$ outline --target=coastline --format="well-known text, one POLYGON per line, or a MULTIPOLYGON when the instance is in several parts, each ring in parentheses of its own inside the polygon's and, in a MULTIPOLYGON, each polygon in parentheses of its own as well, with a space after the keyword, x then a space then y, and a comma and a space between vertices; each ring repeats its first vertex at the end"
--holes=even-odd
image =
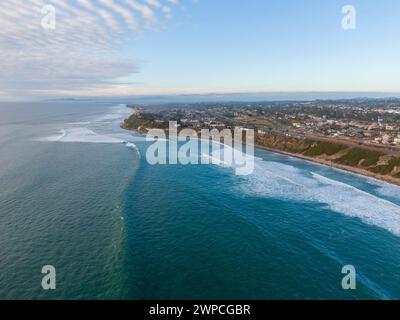
POLYGON ((372 173, 372 172, 358 168, 348 166, 325 160, 306 156, 300 154, 296 154, 275 149, 267 147, 260 145, 255 145, 256 148, 272 152, 307 161, 320 164, 329 167, 339 169, 364 176, 395 185, 400 186, 400 180, 396 179, 389 176, 384 176, 372 173))
MULTIPOLYGON (((371 178, 391 184, 398 186, 400 186, 400 179, 397 179, 390 176, 385 176, 373 173, 373 172, 359 168, 349 166, 337 163, 323 159, 311 157, 300 154, 292 153, 264 146, 259 144, 254 144, 255 148, 283 155, 319 164, 329 167, 333 168, 338 169, 363 176, 371 178)), ((127 128, 122 122, 121 128, 125 130, 137 132, 143 134, 146 132, 134 129, 127 128)))

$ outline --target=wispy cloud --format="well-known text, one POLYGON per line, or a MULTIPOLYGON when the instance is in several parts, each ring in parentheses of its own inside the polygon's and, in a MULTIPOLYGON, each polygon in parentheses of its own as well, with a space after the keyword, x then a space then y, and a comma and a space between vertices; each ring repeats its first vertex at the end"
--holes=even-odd
POLYGON ((0 5, 0 91, 3 96, 28 96, 43 92, 47 93, 96 91, 104 90, 109 91, 121 85, 115 83, 115 79, 125 77, 139 71, 135 64, 123 58, 121 47, 131 38, 147 29, 159 29, 171 16, 172 10, 181 4, 176 0, 95 0, 1 0, 0 5), (56 30, 45 30, 41 23, 44 16, 42 10, 45 5, 52 5, 56 10, 56 30))

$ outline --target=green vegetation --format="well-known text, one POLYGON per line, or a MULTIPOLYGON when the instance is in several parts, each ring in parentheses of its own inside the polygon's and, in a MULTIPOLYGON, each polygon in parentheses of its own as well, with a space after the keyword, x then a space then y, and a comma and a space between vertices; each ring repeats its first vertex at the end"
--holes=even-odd
POLYGON ((301 153, 305 151, 310 147, 310 143, 305 140, 302 140, 291 137, 280 136, 274 135, 257 135, 255 140, 256 144, 270 148, 282 151, 294 153, 301 153))
MULTIPOLYGON (((378 174, 385 175, 389 174, 393 171, 395 167, 400 167, 400 158, 392 158, 387 165, 380 165, 370 169, 370 171, 378 174)), ((396 174, 395 177, 397 176, 396 174)))
POLYGON ((152 114, 148 114, 145 113, 138 115, 135 114, 125 120, 123 127, 126 129, 145 131, 147 129, 167 129, 168 127, 168 122, 161 122, 155 119, 155 118, 152 114))
POLYGON ((389 157, 387 164, 378 164, 382 156, 387 155, 383 152, 376 151, 361 147, 351 147, 338 143, 327 141, 319 141, 315 139, 306 139, 269 134, 256 137, 256 143, 259 145, 295 154, 301 154, 312 158, 319 157, 323 160, 336 162, 336 163, 356 168, 367 170, 372 173, 389 176, 396 178, 400 178, 400 172, 395 171, 396 168, 400 168, 400 158, 394 157, 389 157), (328 158, 332 156, 337 159, 328 158))
POLYGON ((338 159, 335 160, 335 162, 346 165, 351 166, 356 166, 360 164, 364 167, 368 167, 374 165, 379 161, 380 157, 384 155, 384 153, 373 151, 366 149, 356 148, 352 148, 344 155, 338 159))
MULTIPOLYGON (((361 146, 348 145, 344 142, 335 142, 333 139, 329 140, 320 140, 317 138, 305 138, 300 135, 296 136, 285 134, 276 134, 271 127, 270 133, 255 134, 255 142, 257 145, 292 154, 305 156, 311 158, 319 158, 315 160, 325 163, 332 164, 332 162, 346 166, 364 170, 378 175, 387 176, 391 178, 400 179, 400 158, 387 155, 384 150, 380 151, 375 149, 360 145, 361 146)), ((142 112, 133 115, 124 122, 123 127, 127 129, 136 130, 145 132, 149 129, 164 129, 168 130, 168 122, 163 120, 166 117, 161 117, 151 113, 142 112)), ((261 124, 265 126, 273 127, 275 123, 267 121, 261 121, 256 118, 242 119, 245 122, 255 122, 252 124, 261 124)), ((238 119, 232 122, 232 126, 237 123, 238 119)), ((182 128, 187 127, 182 123, 182 128)), ((243 132, 243 136, 247 135, 243 132)))
POLYGON ((310 148, 303 153, 304 155, 312 157, 316 156, 325 155, 331 156, 347 148, 346 146, 339 144, 323 141, 311 141, 312 144, 310 148))

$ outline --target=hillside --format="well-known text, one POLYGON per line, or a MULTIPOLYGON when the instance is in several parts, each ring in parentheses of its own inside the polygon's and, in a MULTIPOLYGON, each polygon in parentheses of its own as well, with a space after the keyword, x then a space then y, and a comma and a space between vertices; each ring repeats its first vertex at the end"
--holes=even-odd
POLYGON ((283 152, 287 154, 292 154, 310 160, 351 171, 370 176, 393 183, 400 184, 400 157, 386 154, 384 151, 376 151, 364 146, 354 147, 338 143, 309 139, 305 139, 267 134, 265 135, 256 135, 256 144, 262 147, 283 152))
MULTIPOLYGON (((326 141, 316 139, 292 137, 275 134, 255 134, 255 144, 260 147, 305 159, 327 165, 383 180, 392 183, 400 185, 400 157, 387 154, 384 149, 378 151, 368 147, 360 145, 360 146, 347 145, 340 142, 326 141)), ((147 113, 142 113, 138 115, 136 113, 124 121, 123 128, 130 130, 134 130, 145 133, 152 129, 163 129, 168 130, 168 122, 159 121, 153 114, 147 113)))

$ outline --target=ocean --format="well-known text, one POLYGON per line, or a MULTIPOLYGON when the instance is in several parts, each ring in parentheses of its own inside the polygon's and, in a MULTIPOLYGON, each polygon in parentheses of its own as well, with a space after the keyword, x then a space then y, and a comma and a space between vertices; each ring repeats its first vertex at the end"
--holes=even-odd
POLYGON ((43 103, 0 103, 0 299, 400 299, 400 187, 321 165, 257 149, 254 173, 248 176, 237 176, 232 168, 215 165, 149 165, 145 156, 148 144, 142 135, 121 129, 120 124, 132 111, 124 105, 109 103, 47 102, 43 103), (42 288, 42 268, 45 264, 56 267, 57 289, 47 291, 42 288), (346 265, 353 265, 357 272, 357 290, 342 289, 342 268, 346 265))

